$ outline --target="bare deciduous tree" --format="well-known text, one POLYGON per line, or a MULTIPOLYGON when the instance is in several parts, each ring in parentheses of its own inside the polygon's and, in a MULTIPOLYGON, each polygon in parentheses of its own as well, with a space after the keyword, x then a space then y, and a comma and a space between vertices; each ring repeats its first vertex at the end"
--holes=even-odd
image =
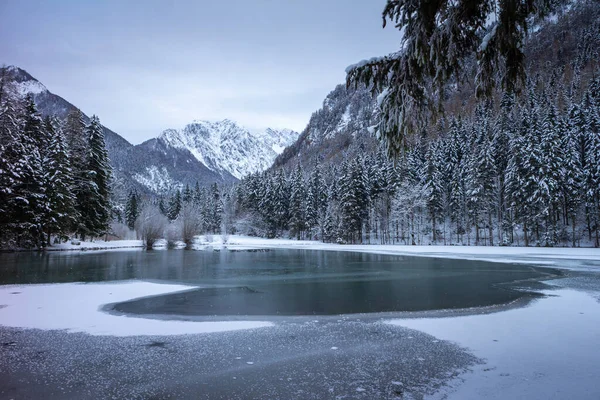
POLYGON ((163 237, 164 235, 165 229, 168 223, 168 219, 162 214, 157 206, 151 204, 147 204, 142 209, 138 217, 135 222, 135 229, 143 241, 145 241, 147 249, 151 249, 155 241, 163 237))

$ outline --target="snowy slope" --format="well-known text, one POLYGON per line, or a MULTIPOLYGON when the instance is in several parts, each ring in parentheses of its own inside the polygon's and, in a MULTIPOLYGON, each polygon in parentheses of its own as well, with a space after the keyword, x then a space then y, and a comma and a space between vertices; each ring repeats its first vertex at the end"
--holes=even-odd
POLYGON ((299 162, 308 172, 316 163, 330 162, 335 164, 346 158, 352 158, 357 155, 376 150, 378 142, 370 132, 370 127, 376 124, 378 115, 377 104, 368 89, 362 85, 357 88, 339 85, 325 97, 321 108, 312 115, 308 124, 296 142, 287 147, 276 159, 274 163, 275 167, 291 168, 299 162))
MULTIPOLYGON (((276 156, 282 152, 285 147, 297 141, 298 133, 288 130, 267 129, 262 131, 251 131, 228 120, 218 122, 195 122, 180 130, 166 130, 158 137, 134 146, 119 135, 105 127, 104 131, 115 180, 114 190, 119 197, 134 189, 146 193, 164 194, 197 182, 201 185, 208 185, 214 183, 231 183, 249 173, 263 170, 271 166, 276 156)), ((15 94, 21 97, 31 94, 42 116, 53 115, 63 119, 76 106, 59 96, 52 93, 40 82, 23 69, 9 65, 8 70, 14 83, 15 94)), ((84 120, 88 122, 88 117, 84 115, 84 120)))
POLYGON ((218 122, 195 121, 180 130, 172 129, 165 130, 157 140, 162 142, 168 147, 188 150, 195 158, 209 169, 218 173, 227 172, 239 179, 248 174, 265 170, 270 167, 277 156, 286 147, 295 142, 298 137, 298 133, 288 129, 278 130, 269 128, 263 131, 252 131, 226 119, 218 122))
MULTIPOLYGON (((23 98, 28 94, 32 95, 39 112, 44 116, 55 116, 60 119, 64 119, 76 106, 63 98, 49 91, 44 84, 39 81, 26 71, 16 66, 6 66, 7 70, 14 84, 14 91, 16 95, 23 98)), ((108 128, 104 127, 104 132, 107 148, 113 169, 113 176, 115 180, 115 188, 116 194, 125 193, 132 188, 143 189, 128 173, 129 167, 130 154, 133 149, 133 145, 119 135, 108 128)), ((84 120, 87 124, 89 120, 88 116, 84 114, 84 120)))

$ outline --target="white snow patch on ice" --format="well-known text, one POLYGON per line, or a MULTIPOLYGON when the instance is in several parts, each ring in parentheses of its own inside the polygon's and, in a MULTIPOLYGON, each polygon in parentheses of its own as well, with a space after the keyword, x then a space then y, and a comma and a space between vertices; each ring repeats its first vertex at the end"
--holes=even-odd
POLYGON ((452 387, 437 394, 434 398, 465 399, 539 399, 562 398, 568 394, 576 398, 600 398, 600 387, 597 383, 598 375, 598 349, 600 345, 600 303, 588 293, 567 289, 547 292, 550 296, 537 301, 530 306, 492 314, 442 318, 393 319, 386 323, 421 331, 443 340, 452 341, 473 351, 475 356, 485 359, 486 363, 475 368, 474 373, 466 373, 451 383, 452 387))
POLYGON ((272 322, 254 321, 208 321, 204 322, 172 320, 163 320, 114 315, 100 310, 102 306, 109 303, 120 302, 147 296, 178 292, 196 288, 191 286, 155 283, 139 281, 127 281, 122 283, 74 283, 39 285, 9 285, 0 287, 0 304, 6 306, 0 309, 0 324, 11 327, 50 330, 66 330, 70 332, 84 332, 92 335, 113 336, 164 335, 178 335, 220 332, 273 326, 272 322))

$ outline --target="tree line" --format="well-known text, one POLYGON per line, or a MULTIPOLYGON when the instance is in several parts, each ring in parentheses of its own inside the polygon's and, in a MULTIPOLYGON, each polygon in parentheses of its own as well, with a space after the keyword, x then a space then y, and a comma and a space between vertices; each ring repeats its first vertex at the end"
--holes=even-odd
POLYGON ((205 233, 244 234, 267 237, 286 237, 339 243, 426 244, 557 246, 600 245, 600 78, 591 79, 583 91, 576 76, 569 88, 560 79, 552 79, 548 85, 530 81, 527 94, 518 98, 508 93, 501 95, 497 103, 488 102, 478 105, 470 116, 449 118, 438 123, 432 136, 424 134, 403 157, 395 161, 388 158, 384 149, 375 154, 368 153, 345 159, 339 164, 297 165, 289 170, 278 168, 249 175, 232 187, 186 187, 167 198, 142 199, 134 192, 130 193, 125 210, 126 223, 151 245, 156 239, 166 238, 171 242, 180 240, 191 246, 194 236, 205 233))
POLYGON ((546 85, 531 81, 526 95, 519 98, 504 92, 497 104, 490 102, 479 105, 469 117, 444 119, 437 125, 434 139, 420 139, 404 157, 393 163, 383 154, 359 156, 352 160, 345 159, 340 165, 314 166, 308 175, 300 165, 287 174, 281 169, 247 176, 236 188, 236 219, 252 219, 257 234, 273 237, 288 234, 292 237, 318 239, 328 242, 351 243, 377 243, 553 246, 590 244, 600 246, 600 78, 592 79, 578 100, 580 79, 576 77, 568 89, 558 78, 546 85))
POLYGON ((79 235, 82 240, 88 237, 98 237, 108 232, 111 219, 110 184, 112 171, 105 145, 103 128, 98 118, 94 115, 86 125, 82 112, 77 109, 72 110, 64 121, 51 117, 42 118, 30 93, 24 98, 17 95, 6 68, 1 68, 0 73, 0 248, 37 248, 49 245, 52 238, 65 238, 73 234, 79 235))
POLYGON ((173 245, 180 240, 187 246, 191 246, 195 237, 201 234, 219 234, 233 231, 231 224, 231 213, 232 196, 223 188, 219 188, 217 184, 213 184, 207 187, 203 187, 196 183, 194 190, 187 184, 183 190, 179 189, 166 199, 162 196, 156 197, 143 197, 136 190, 129 192, 123 214, 123 221, 130 230, 134 230, 139 238, 145 241, 146 247, 151 248, 157 239, 166 239, 169 244, 173 245))

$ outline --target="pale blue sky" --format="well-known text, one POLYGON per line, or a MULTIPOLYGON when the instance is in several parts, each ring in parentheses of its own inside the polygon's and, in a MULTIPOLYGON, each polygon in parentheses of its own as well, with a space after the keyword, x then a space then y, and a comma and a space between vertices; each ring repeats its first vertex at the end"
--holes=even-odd
POLYGON ((230 0, 226 1, 72 0, 35 1, 29 0, 0 0, 0 63, 21 66, 46 85, 48 89, 72 102, 88 114, 97 114, 103 123, 135 144, 156 135, 166 128, 179 128, 195 119, 219 120, 227 117, 251 128, 273 127, 303 130, 312 112, 320 107, 326 94, 345 79, 344 67, 363 59, 397 50, 400 42, 399 34, 392 26, 382 30, 381 13, 386 0, 230 0))

